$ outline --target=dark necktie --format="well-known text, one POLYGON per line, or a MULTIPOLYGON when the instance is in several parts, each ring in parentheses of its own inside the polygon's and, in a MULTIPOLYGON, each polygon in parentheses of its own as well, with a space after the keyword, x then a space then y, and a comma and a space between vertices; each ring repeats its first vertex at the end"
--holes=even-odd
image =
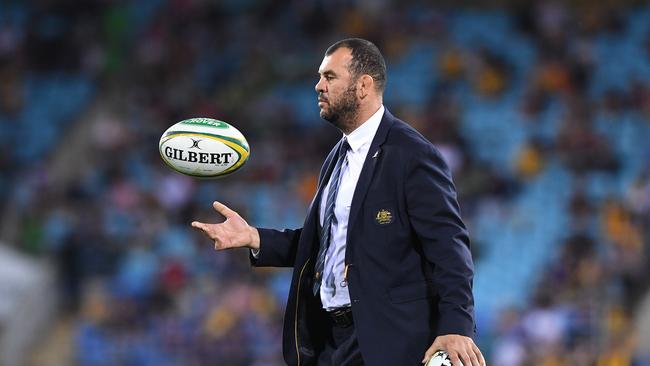
POLYGON ((316 296, 319 292, 326 254, 330 243, 330 230, 332 222, 334 218, 334 207, 339 186, 342 167, 345 160, 346 154, 350 146, 345 138, 344 138, 339 149, 337 162, 331 175, 328 193, 325 208, 323 224, 320 237, 320 246, 317 259, 315 266, 313 291, 316 296))

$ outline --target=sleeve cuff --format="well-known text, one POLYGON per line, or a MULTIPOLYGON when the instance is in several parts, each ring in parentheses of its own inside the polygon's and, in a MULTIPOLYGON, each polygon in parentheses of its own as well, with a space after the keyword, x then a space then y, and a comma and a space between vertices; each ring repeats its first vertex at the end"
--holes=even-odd
POLYGON ((472 338, 476 335, 476 326, 472 318, 468 316, 461 316, 450 314, 445 315, 447 316, 441 316, 440 321, 438 325, 437 331, 438 335, 453 334, 457 334, 465 336, 472 338))

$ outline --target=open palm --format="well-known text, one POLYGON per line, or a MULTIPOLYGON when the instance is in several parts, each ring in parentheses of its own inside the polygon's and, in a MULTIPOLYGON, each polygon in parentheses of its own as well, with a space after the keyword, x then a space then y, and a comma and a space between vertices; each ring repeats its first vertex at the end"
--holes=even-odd
POLYGON ((214 243, 215 250, 220 250, 232 248, 247 247, 253 249, 259 249, 259 238, 257 234, 257 230, 249 225, 240 215, 223 204, 216 201, 213 204, 214 209, 226 218, 225 222, 213 224, 204 223, 196 221, 192 222, 192 227, 199 229, 211 239, 214 243))

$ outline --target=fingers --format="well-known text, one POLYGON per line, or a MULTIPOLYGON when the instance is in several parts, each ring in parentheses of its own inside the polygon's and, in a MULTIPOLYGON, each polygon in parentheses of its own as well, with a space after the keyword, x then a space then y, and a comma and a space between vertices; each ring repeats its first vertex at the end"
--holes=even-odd
MULTIPOLYGON (((462 366, 463 365, 470 366, 480 366, 478 362, 472 351, 472 356, 470 356, 467 352, 463 351, 464 352, 459 352, 458 355, 457 359, 462 362, 462 366)), ((461 363, 453 363, 460 365, 461 363)))
POLYGON ((421 362, 421 363, 425 364, 428 362, 435 352, 434 346, 432 345, 425 353, 425 354, 421 362))
POLYGON ((219 225, 209 224, 202 223, 197 221, 191 223, 192 227, 199 229, 209 238, 214 241, 214 249, 217 250, 228 249, 228 242, 223 239, 228 237, 223 234, 222 230, 219 225))
POLYGON ((213 201, 213 207, 216 211, 222 215, 227 218, 230 218, 237 215, 237 213, 229 208, 225 205, 217 201, 213 201))
POLYGON ((462 361, 461 360, 457 353, 449 353, 449 357, 450 355, 452 365, 456 366, 457 365, 461 365, 461 361, 462 365, 466 365, 470 366, 472 364, 464 363, 466 362, 462 361))
POLYGON ((211 234, 210 225, 211 224, 208 224, 196 221, 191 222, 191 226, 202 231, 205 235, 212 239, 213 239, 211 234))
POLYGON ((438 350, 440 350, 444 349, 443 345, 440 342, 439 338, 436 338, 431 346, 425 353, 422 363, 425 364, 429 361, 438 350))
POLYGON ((481 353, 471 348, 469 351, 462 350, 457 353, 450 354, 452 361, 452 365, 461 365, 461 362, 465 366, 485 366, 485 362, 481 353))
POLYGON ((223 222, 214 224, 210 224, 197 221, 193 221, 191 224, 192 227, 202 230, 208 237, 214 241, 215 250, 239 247, 248 247, 255 248, 259 247, 259 235, 256 230, 251 230, 251 227, 237 213, 218 201, 213 202, 213 208, 227 219, 223 222))
POLYGON ((464 351, 460 351, 456 353, 448 353, 454 366, 458 365, 471 366, 485 366, 485 362, 480 352, 476 353, 473 349, 468 352, 464 351))
POLYGON ((214 230, 210 229, 212 225, 196 221, 191 222, 191 226, 200 230, 207 236, 211 239, 215 240, 214 230))
POLYGON ((426 352, 424 357, 421 363, 427 363, 437 350, 445 350, 449 356, 452 365, 457 366, 461 365, 466 366, 487 366, 480 350, 473 341, 468 337, 456 335, 443 335, 436 338, 431 346, 426 352))
POLYGON ((477 344, 473 344, 473 349, 474 353, 477 357, 477 364, 480 366, 486 366, 486 363, 484 358, 480 350, 476 345, 477 344))
POLYGON ((192 227, 205 231, 207 228, 207 224, 196 221, 193 221, 191 224, 192 227))

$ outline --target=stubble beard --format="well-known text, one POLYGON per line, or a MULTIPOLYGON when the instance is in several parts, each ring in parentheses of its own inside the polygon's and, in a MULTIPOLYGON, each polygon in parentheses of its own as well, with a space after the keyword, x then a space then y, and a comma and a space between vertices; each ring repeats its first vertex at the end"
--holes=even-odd
POLYGON ((360 104, 356 96, 356 85, 350 85, 336 102, 330 100, 328 104, 330 109, 320 111, 320 117, 331 123, 336 127, 345 132, 353 129, 359 114, 359 110, 360 104))

